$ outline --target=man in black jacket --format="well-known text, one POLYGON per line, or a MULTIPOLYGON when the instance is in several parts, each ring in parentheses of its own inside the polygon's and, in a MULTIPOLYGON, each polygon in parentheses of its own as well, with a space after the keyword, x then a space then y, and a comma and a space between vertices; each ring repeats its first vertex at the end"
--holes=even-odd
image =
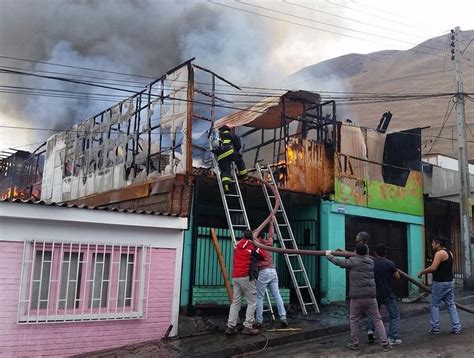
POLYGON ((216 156, 221 174, 221 178, 225 193, 226 192, 230 191, 230 182, 232 181, 231 168, 232 161, 237 167, 239 179, 245 179, 247 176, 247 170, 241 154, 239 152, 241 148, 241 143, 239 137, 236 136, 227 125, 225 125, 219 128, 220 145, 219 148, 215 148, 213 151, 216 156))
MULTIPOLYGON (((385 257, 386 253, 386 249, 385 244, 380 243, 375 246, 374 271, 377 293, 377 302, 380 310, 381 305, 385 305, 390 317, 389 324, 388 340, 390 345, 397 345, 403 343, 399 337, 400 313, 395 294, 393 290, 393 282, 400 279, 400 275, 397 270, 395 263, 385 257)), ((374 328, 373 324, 369 318, 368 320, 368 330, 373 332, 374 328)))
POLYGON ((358 243, 355 250, 356 255, 347 259, 339 259, 334 257, 329 249, 326 252, 326 257, 334 264, 338 266, 349 270, 350 287, 349 294, 351 298, 350 305, 350 320, 351 342, 347 343, 347 348, 355 350, 359 349, 358 323, 364 311, 372 320, 374 324, 377 337, 380 341, 385 350, 392 349, 388 342, 384 326, 381 319, 376 299, 376 287, 374 275, 374 262, 368 255, 368 248, 366 244, 358 243))

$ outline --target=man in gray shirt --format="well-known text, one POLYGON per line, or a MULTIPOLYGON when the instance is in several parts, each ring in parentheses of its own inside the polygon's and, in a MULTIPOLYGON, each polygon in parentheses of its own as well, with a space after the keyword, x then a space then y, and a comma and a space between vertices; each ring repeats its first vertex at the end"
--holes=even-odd
POLYGON ((326 257, 334 264, 338 266, 349 270, 350 289, 349 294, 351 298, 350 305, 350 320, 351 342, 347 343, 347 348, 355 350, 359 349, 358 324, 363 312, 366 312, 374 324, 377 337, 386 351, 392 349, 388 342, 387 337, 383 323, 381 319, 376 298, 376 287, 374 275, 374 262, 368 255, 368 246, 362 243, 357 243, 355 250, 356 255, 347 259, 339 259, 333 256, 330 250, 326 250, 326 257))

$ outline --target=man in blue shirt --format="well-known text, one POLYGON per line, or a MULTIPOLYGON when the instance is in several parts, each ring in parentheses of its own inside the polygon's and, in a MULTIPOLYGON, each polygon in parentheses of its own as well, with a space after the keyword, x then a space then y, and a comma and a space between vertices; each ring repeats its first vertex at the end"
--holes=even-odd
MULTIPOLYGON (((400 275, 397 270, 395 263, 385 257, 386 252, 386 248, 384 244, 378 244, 375 246, 374 271, 376 286, 377 298, 377 302, 380 310, 381 305, 385 305, 388 312, 390 320, 389 321, 388 340, 390 345, 397 345, 403 343, 399 337, 400 313, 397 301, 392 286, 394 280, 400 280, 400 275)), ((371 339, 370 332, 373 332, 374 328, 372 321, 368 318, 367 326, 369 334, 369 342, 371 339)))

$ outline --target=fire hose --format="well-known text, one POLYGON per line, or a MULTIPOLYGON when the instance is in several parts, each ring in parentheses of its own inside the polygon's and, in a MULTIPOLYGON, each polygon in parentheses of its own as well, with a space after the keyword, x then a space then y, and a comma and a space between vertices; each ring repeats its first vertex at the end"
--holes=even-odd
MULTIPOLYGON (((269 189, 270 189, 275 197, 274 207, 269 215, 257 228, 253 233, 253 242, 256 247, 269 251, 284 254, 312 255, 313 256, 325 256, 326 251, 322 250, 306 250, 282 248, 267 246, 259 242, 257 238, 259 234, 273 219, 276 214, 281 202, 281 198, 278 191, 271 184, 266 181, 254 176, 248 176, 264 184, 269 189)), ((418 281, 399 269, 397 269, 398 273, 409 282, 431 294, 431 289, 418 281)), ((331 251, 331 254, 335 256, 346 257, 351 257, 356 255, 352 252, 342 251, 331 251)), ((474 309, 458 303, 455 303, 458 309, 474 314, 474 309)))

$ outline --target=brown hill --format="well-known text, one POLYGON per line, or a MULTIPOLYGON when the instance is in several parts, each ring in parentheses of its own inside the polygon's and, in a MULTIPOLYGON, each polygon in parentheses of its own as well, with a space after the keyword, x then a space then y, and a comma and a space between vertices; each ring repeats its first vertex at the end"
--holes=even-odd
MULTIPOLYGON (((350 54, 319 63, 302 69, 288 78, 288 86, 317 91, 333 91, 363 93, 385 93, 402 94, 454 92, 454 63, 451 59, 449 34, 427 41, 407 51, 382 51, 365 55, 357 54, 350 54)), ((445 118, 453 103, 451 99, 445 97, 394 102, 338 105, 338 119, 350 118, 362 126, 376 127, 383 112, 390 110, 394 115, 388 131, 417 127, 431 127, 423 131, 423 153, 441 153, 457 156, 456 109, 452 109, 444 126, 445 118)), ((463 71, 464 91, 474 93, 474 40, 463 54, 463 71)), ((468 156, 474 159, 474 103, 467 98, 466 103, 466 121, 468 125, 467 138, 473 142, 468 144, 468 156)), ((474 31, 462 31, 462 40, 461 49, 465 48, 474 37, 474 31)))

